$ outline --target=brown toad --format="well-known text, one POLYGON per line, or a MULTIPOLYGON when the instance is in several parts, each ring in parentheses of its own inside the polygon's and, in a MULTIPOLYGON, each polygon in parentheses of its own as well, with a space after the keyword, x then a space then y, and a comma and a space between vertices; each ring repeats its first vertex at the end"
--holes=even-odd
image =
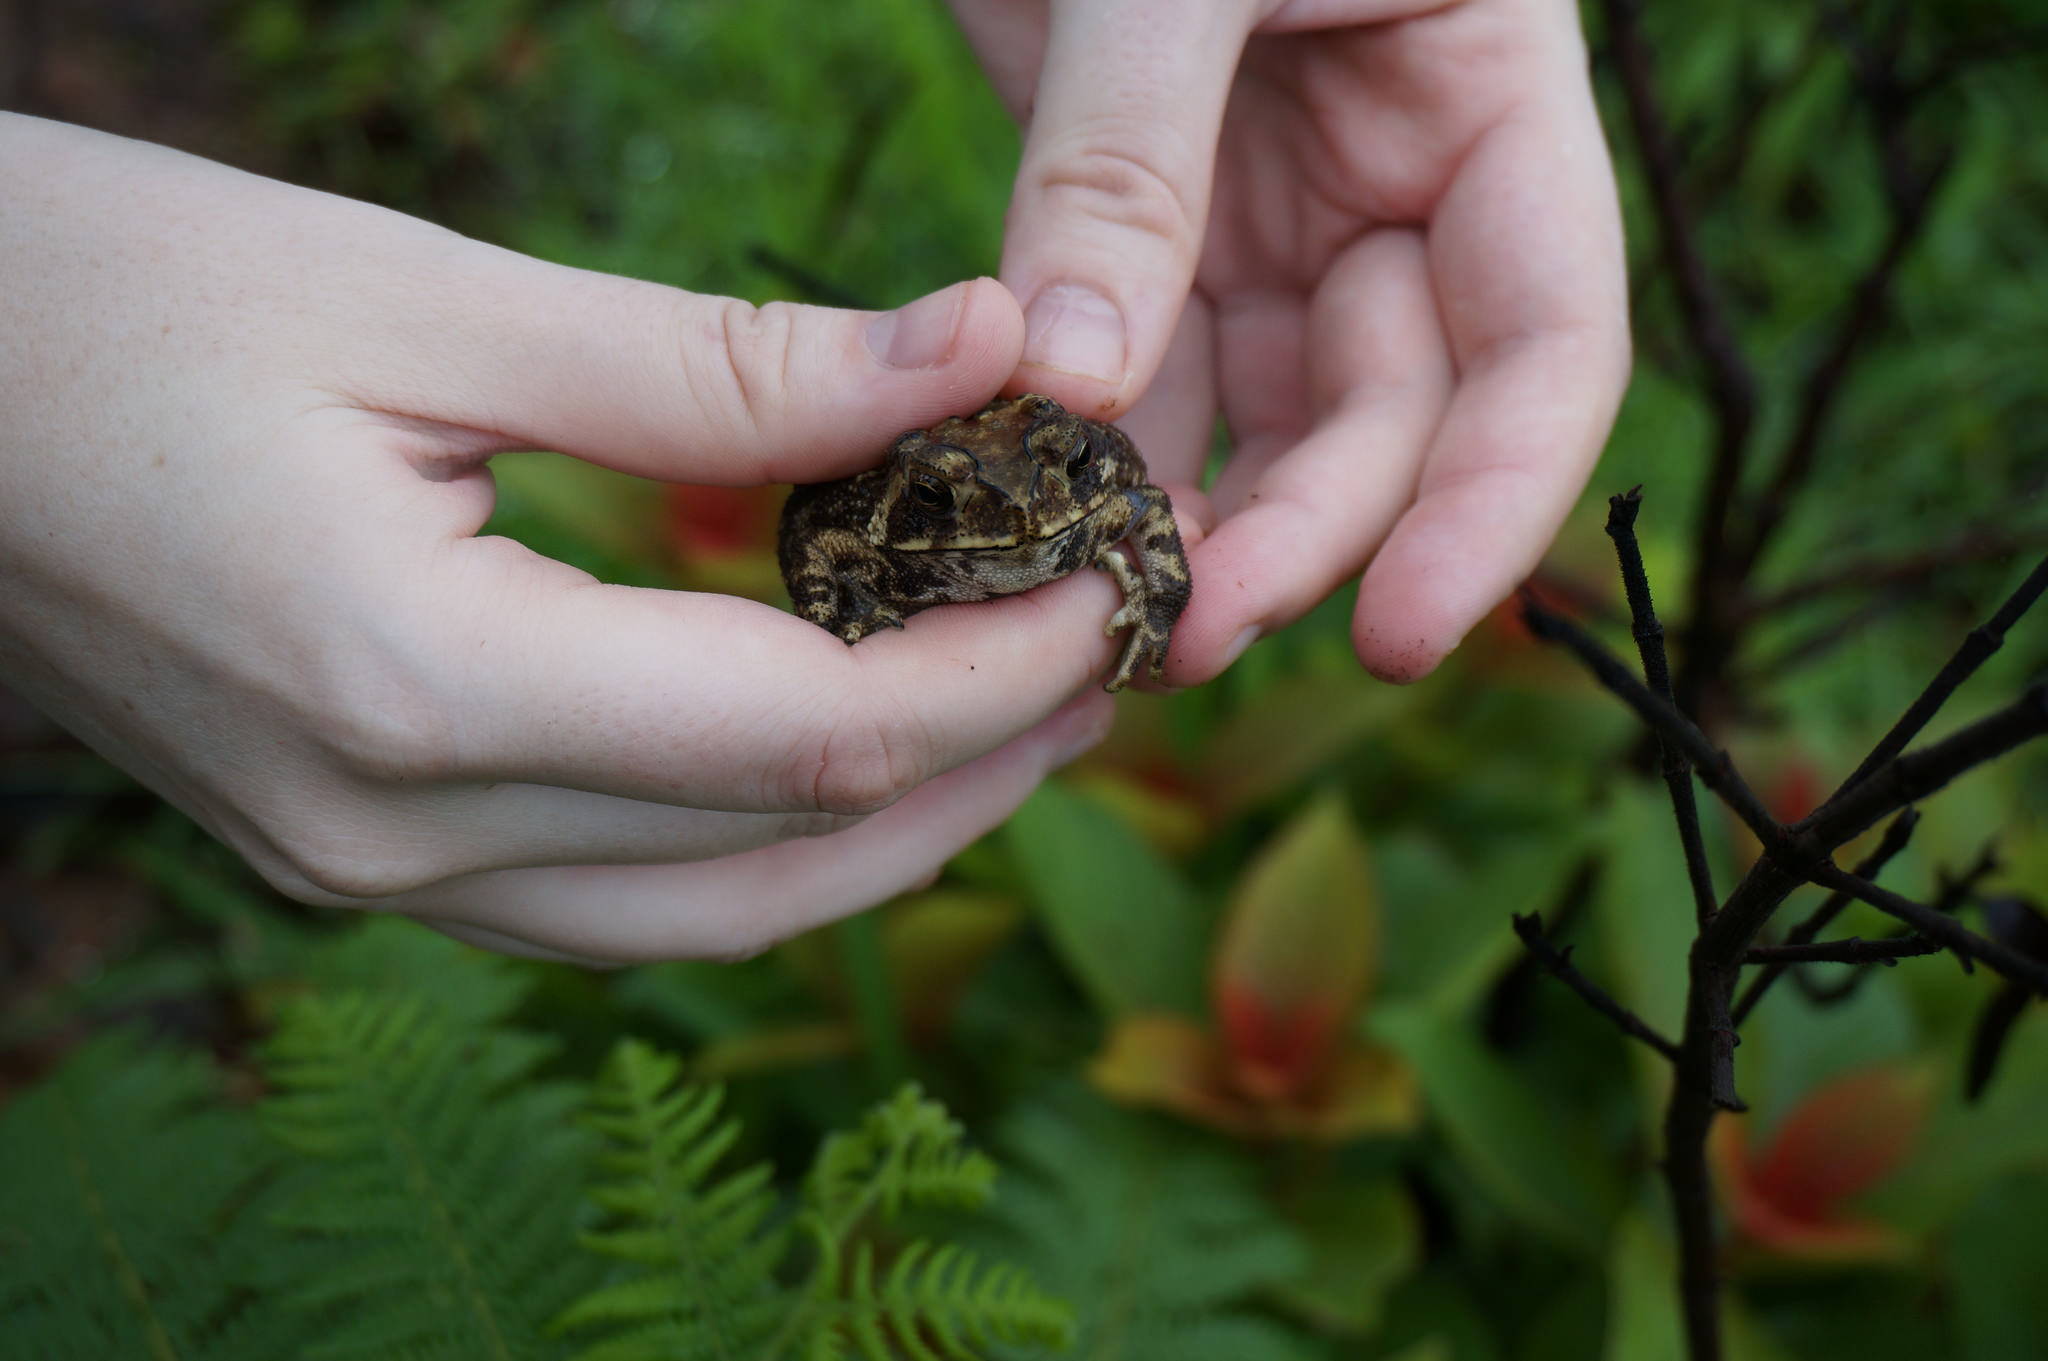
POLYGON ((1149 482, 1142 456, 1117 427, 1073 415, 1049 397, 1030 395, 995 401, 973 417, 955 417, 896 439, 883 466, 840 481, 795 487, 782 512, 777 555, 796 612, 851 644, 926 607, 1019 593, 1093 563, 1114 575, 1125 598, 1104 631, 1132 630, 1106 690, 1122 690, 1142 668, 1161 681, 1170 633, 1188 599, 1191 577, 1166 494, 1149 482), (1120 547, 1128 538, 1137 567, 1120 547))

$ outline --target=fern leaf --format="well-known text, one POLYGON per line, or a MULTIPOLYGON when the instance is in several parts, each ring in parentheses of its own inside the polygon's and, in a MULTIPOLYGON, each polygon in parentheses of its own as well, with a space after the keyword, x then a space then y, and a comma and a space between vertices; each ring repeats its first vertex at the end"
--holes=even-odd
POLYGON ((843 1239, 869 1209, 879 1206, 884 1214, 894 1218, 905 1205, 977 1208, 988 1200, 996 1173, 995 1163, 984 1155, 960 1147, 964 1131, 939 1103, 925 1099, 913 1083, 868 1114, 859 1130, 830 1136, 821 1149, 808 1180, 807 1203, 810 1216, 833 1239, 843 1239))
POLYGON ((1015 1113, 996 1140, 1017 1167, 988 1216, 998 1232, 972 1238, 1033 1270, 1046 1289, 1075 1302, 1077 1343, 1096 1361, 1147 1361, 1163 1355, 1193 1361, 1291 1361, 1318 1353, 1304 1337, 1253 1312, 1258 1297, 1303 1270, 1306 1252, 1298 1237, 1259 1195, 1253 1168, 1214 1141, 1152 1117, 1120 1110, 1077 1086, 1058 1090, 1015 1113))
POLYGON ((557 1355, 540 1324, 596 1275, 585 1258, 560 1251, 570 1239, 587 1139, 569 1118, 575 1101, 567 1089, 531 1077, 549 1047, 534 1037, 456 1024, 420 998, 314 997, 288 1006, 266 1056, 276 1094, 264 1107, 265 1122, 277 1140, 303 1156, 292 1196, 276 1216, 304 1257, 292 1302, 323 1321, 324 1339, 307 1355, 324 1358, 412 1356, 509 1360, 557 1355))
POLYGON ((739 1137, 738 1122, 720 1118, 722 1091, 682 1082, 680 1060, 630 1039, 616 1048, 593 1094, 586 1122, 606 1140, 596 1162, 613 1179, 590 1189, 588 1196, 610 1216, 609 1224, 580 1236, 587 1251, 630 1264, 635 1272, 581 1296, 549 1325, 556 1334, 605 1326, 612 1334, 578 1353, 579 1361, 633 1361, 637 1358, 750 1358, 793 1309, 794 1299, 774 1278, 791 1245, 787 1227, 771 1224, 776 1204, 770 1171, 763 1165, 715 1178, 714 1171, 739 1137))
POLYGON ((196 1055, 147 1045, 126 1034, 101 1038, 75 1052, 60 1070, 10 1105, 0 1123, 0 1357, 13 1361, 95 1361, 108 1357, 203 1359, 291 1355, 311 1334, 298 1319, 273 1306, 263 1213, 279 1159, 247 1112, 225 1105, 207 1061, 196 1055))
POLYGON ((891 1219, 906 1207, 979 1207, 990 1197, 997 1166, 983 1154, 962 1148, 963 1128, 938 1103, 926 1099, 913 1083, 868 1114, 859 1129, 827 1138, 807 1179, 805 1213, 799 1218, 819 1253, 802 1309, 779 1336, 800 1335, 808 1361, 837 1361, 853 1348, 870 1361, 976 1361, 978 1345, 1017 1343, 1065 1348, 1071 1341, 1071 1317, 1065 1305, 1040 1292, 1025 1273, 1005 1264, 984 1270, 960 1248, 913 1241, 897 1256, 881 1284, 875 1278, 875 1244, 854 1237, 872 1209, 891 1219))
POLYGON ((1066 1305, 1041 1292, 1018 1268, 1000 1263, 984 1270, 971 1254, 952 1244, 934 1249, 929 1241, 917 1240, 903 1250, 878 1286, 871 1243, 857 1245, 845 1298, 820 1314, 811 1348, 812 1357, 844 1355, 849 1341, 869 1361, 976 1361, 979 1348, 1006 1343, 1066 1349, 1073 1341, 1072 1313, 1066 1305))

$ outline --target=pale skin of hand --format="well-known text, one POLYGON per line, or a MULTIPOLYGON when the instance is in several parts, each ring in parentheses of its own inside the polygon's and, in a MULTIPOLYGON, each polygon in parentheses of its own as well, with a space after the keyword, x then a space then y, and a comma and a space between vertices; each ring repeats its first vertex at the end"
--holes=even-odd
POLYGON ((1610 427, 1630 367, 1624 258, 1612 173, 1592 101, 1575 5, 1559 0, 951 0, 953 10, 1027 136, 1006 230, 1001 276, 1027 308, 1025 360, 1010 390, 1040 390, 1087 414, 1125 420, 1183 519, 1214 526, 1190 558, 1195 590, 1170 649, 1168 681, 1185 686, 1214 677, 1251 643, 1362 574, 1352 640, 1363 665, 1385 680, 1425 676, 1534 567, 1579 493, 1610 427), (1206 504, 1195 491, 1219 411, 1235 450, 1206 504))
POLYGON ((481 530, 493 504, 489 453, 547 447, 641 476, 727 485, 822 480, 866 468, 900 431, 979 406, 1014 373, 1025 331, 1015 299, 990 279, 955 286, 887 315, 741 303, 547 265, 366 205, 277 184, 173 152, 34 119, 0 115, 0 563, 0 677, 230 844, 282 891, 305 902, 400 911, 496 949, 591 961, 741 954, 889 897, 928 876, 1106 728, 1113 582, 1089 572, 1013 600, 933 610, 856 648, 771 607, 726 597, 609 586, 481 530))

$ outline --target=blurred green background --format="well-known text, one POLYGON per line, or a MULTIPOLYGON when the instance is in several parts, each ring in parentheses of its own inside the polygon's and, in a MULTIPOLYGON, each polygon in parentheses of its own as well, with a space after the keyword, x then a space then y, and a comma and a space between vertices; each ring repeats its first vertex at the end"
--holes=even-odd
MULTIPOLYGON (((1404 1357, 1405 1361, 1650 1361, 1679 1355, 1668 1214, 1654 1168, 1665 1073, 1522 957, 1509 914, 1539 910, 1585 969, 1658 1027, 1676 1031, 1693 918, 1666 800, 1628 713, 1503 609, 1430 681, 1392 690, 1357 668, 1343 593, 1196 692, 1124 698, 1114 738, 956 860, 936 887, 741 964, 670 963, 600 975, 481 956, 406 924, 298 910, 118 772, 0 696, 0 1307, 0 1356, 291 1355, 331 1328, 337 1316, 421 1309, 417 1279, 340 1272, 323 1292, 265 1277, 337 1227, 276 1212, 267 1197, 311 1156, 263 1133, 288 1080, 263 1039, 308 999, 366 996, 439 1014, 455 1044, 533 1042, 438 1138, 493 1136, 507 1181, 578 1188, 589 1151, 556 1138, 619 1035, 642 1036, 722 1081, 745 1130, 730 1158, 790 1167, 908 1077, 942 1098, 1007 1169, 988 1212, 943 1234, 1019 1263, 1072 1306, 1079 1354, 1104 1358, 1404 1357)), ((1711 661, 1689 658, 1705 720, 1781 817, 1813 807, 2048 545, 2048 72, 2038 3, 1729 4, 1641 8, 1671 196, 1757 389, 1731 539, 1783 511, 1748 564, 1695 578, 1716 447, 1732 428, 1676 278, 1611 6, 1584 14, 1628 219, 1639 361, 1613 440, 1534 588, 1625 648, 1627 621, 1602 524, 1608 495, 1642 483, 1647 566, 1675 640, 1704 609, 1723 625, 1711 661), (1809 475, 1771 487, 1826 383, 1809 475)), ((746 297, 885 307, 995 265, 1018 138, 940 5, 922 0, 450 0, 16 0, 0 5, 0 106, 108 127, 403 210, 545 259, 746 297)), ((1732 1356, 2010 1360, 2048 1350, 2048 1019, 2023 1011, 1983 1101, 1961 1100, 1965 1054, 1998 981, 1936 957, 1871 972, 1833 1000, 1781 985, 1745 1026, 1737 1076, 1754 1112, 1716 1158, 1727 1225, 1732 1356)), ((610 580, 775 597, 772 495, 653 487, 539 453, 500 458, 498 529, 610 580)), ((1885 883, 1926 900, 1996 846, 1978 898, 2048 902, 2048 761, 2023 749, 1937 795, 1885 883)), ((2048 616, 2027 621, 1929 731, 1934 737, 2006 701, 2048 661, 2048 616)), ((574 1355, 592 1339, 544 1332, 554 1308, 485 1261, 474 1288, 522 1321, 502 1355, 574 1355)), ((1755 851, 1740 828, 1708 809, 1708 844, 1724 891, 1755 851)), ((450 1188, 458 1244, 502 1188, 450 1188)), ((564 1255, 591 1210, 535 1196, 564 1255)), ((1839 934, 1883 935, 1884 918, 1852 908, 1839 934)), ((1816 965, 1817 993, 1849 971, 1816 965)))

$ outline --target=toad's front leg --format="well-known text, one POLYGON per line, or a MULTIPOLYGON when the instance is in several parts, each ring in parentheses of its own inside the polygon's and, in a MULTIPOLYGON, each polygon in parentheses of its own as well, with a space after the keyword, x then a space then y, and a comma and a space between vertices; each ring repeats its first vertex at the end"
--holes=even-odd
POLYGON ((903 616, 884 599, 884 565, 860 536, 845 530, 829 530, 802 543, 783 542, 785 579, 796 614, 830 631, 850 645, 883 628, 903 628, 903 616))
POLYGON ((1127 537, 1138 561, 1135 568, 1120 548, 1110 547, 1095 564, 1113 575, 1124 593, 1124 603, 1108 622, 1105 632, 1111 635, 1126 627, 1131 630, 1114 675, 1104 686, 1110 692, 1120 691, 1144 668, 1155 682, 1164 683, 1163 669, 1172 630, 1188 600, 1192 584, 1185 553, 1165 492, 1148 484, 1125 491, 1134 515, 1127 537))

